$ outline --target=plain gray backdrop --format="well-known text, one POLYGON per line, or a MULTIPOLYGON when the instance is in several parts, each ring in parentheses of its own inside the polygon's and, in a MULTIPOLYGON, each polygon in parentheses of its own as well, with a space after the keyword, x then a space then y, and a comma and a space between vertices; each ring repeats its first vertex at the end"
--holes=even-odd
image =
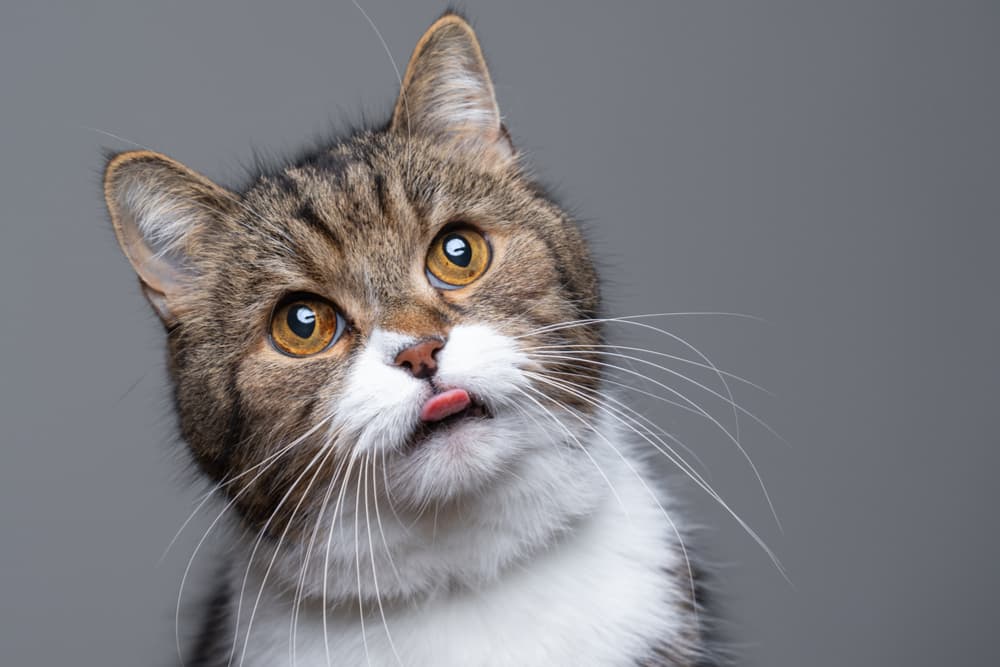
MULTIPOLYGON (((741 527, 704 494, 677 482, 714 563, 727 633, 746 666, 998 665, 998 378, 997 256, 1000 244, 1000 4, 984 1, 752 1, 572 2, 466 2, 491 65, 502 110, 519 148, 587 225, 606 278, 609 312, 724 311, 756 315, 767 322, 720 316, 674 317, 656 321, 700 347, 721 367, 767 387, 774 397, 739 385, 736 399, 784 435, 787 445, 745 417, 741 441, 759 468, 784 528, 779 530, 747 462, 717 429, 698 427, 654 402, 644 408, 663 425, 676 427, 712 473, 712 483, 778 554, 790 583, 741 527)), ((153 147, 226 184, 240 180, 255 151, 287 153, 344 119, 385 118, 399 86, 391 62, 363 15, 347 1, 158 3, 116 2, 6 3, 0 14, 0 445, 0 662, 4 665, 173 665, 173 609, 183 570, 211 515, 199 515, 161 562, 161 554, 198 499, 173 432, 159 324, 149 311, 106 222, 99 186, 102 148, 153 147)), ((400 67, 443 3, 363 1, 400 67)), ((213 562, 211 538, 186 590, 196 601, 213 562)), ((712 412, 731 425, 733 415, 717 402, 712 412)))

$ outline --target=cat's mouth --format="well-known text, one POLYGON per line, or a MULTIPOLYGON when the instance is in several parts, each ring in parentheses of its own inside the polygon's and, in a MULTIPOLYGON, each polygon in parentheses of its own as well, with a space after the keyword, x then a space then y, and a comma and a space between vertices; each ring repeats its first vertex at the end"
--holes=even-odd
POLYGON ((488 406, 477 397, 462 390, 450 390, 431 397, 423 407, 420 423, 408 440, 407 449, 417 448, 436 434, 453 428, 460 424, 473 420, 493 419, 494 415, 488 406))

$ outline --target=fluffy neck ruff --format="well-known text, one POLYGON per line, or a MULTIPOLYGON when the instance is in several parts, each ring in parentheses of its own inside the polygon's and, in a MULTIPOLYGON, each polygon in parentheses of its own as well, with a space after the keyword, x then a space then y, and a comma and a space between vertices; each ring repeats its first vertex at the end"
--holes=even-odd
POLYGON ((531 470, 512 471, 510 483, 496 486, 503 489, 456 506, 409 527, 396 517, 382 513, 382 532, 373 526, 370 541, 361 498, 358 526, 349 521, 342 534, 334 527, 330 558, 318 550, 327 570, 311 565, 298 589, 304 552, 280 552, 267 574, 273 552, 260 551, 250 566, 243 557, 230 572, 229 628, 219 643, 247 665, 451 665, 538 665, 571 664, 636 665, 663 644, 679 655, 697 653, 698 624, 686 555, 665 498, 638 477, 646 472, 626 439, 606 422, 599 426, 602 436, 583 441, 592 457, 571 457, 587 466, 568 466, 566 453, 550 447, 553 456, 563 456, 558 466, 533 461, 531 470))

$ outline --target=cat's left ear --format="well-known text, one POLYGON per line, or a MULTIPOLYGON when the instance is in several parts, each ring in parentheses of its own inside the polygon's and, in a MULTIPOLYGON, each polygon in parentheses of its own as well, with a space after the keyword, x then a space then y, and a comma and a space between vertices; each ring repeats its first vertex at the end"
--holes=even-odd
POLYGON ((509 135, 502 122, 490 76, 477 38, 471 26, 458 14, 448 13, 434 23, 419 41, 409 62, 393 115, 392 128, 398 132, 428 135, 456 142, 502 163, 511 161, 515 154, 509 135))

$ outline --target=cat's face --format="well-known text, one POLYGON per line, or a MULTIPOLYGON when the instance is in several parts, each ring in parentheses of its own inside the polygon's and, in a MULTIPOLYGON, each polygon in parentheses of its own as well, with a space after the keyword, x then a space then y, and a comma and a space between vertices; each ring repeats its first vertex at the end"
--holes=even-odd
MULTIPOLYGON (((228 192, 164 156, 143 151, 114 156, 106 173, 106 195, 118 235, 169 335, 170 366, 182 432, 201 468, 220 483, 249 526, 270 533, 307 528, 340 500, 349 505, 362 476, 373 492, 391 496, 396 511, 418 515, 429 506, 462 502, 530 478, 593 480, 572 472, 591 466, 561 431, 576 433, 594 410, 585 399, 533 380, 537 371, 560 372, 559 361, 530 354, 541 344, 593 345, 600 333, 593 327, 552 327, 594 315, 599 305, 596 279, 587 249, 575 225, 523 174, 498 115, 489 78, 470 28, 454 16, 432 26, 414 52, 392 122, 386 130, 362 133, 258 179, 243 193, 228 192), (550 471, 554 447, 569 466, 550 471)), ((565 367, 580 388, 597 382, 597 365, 565 367)))

